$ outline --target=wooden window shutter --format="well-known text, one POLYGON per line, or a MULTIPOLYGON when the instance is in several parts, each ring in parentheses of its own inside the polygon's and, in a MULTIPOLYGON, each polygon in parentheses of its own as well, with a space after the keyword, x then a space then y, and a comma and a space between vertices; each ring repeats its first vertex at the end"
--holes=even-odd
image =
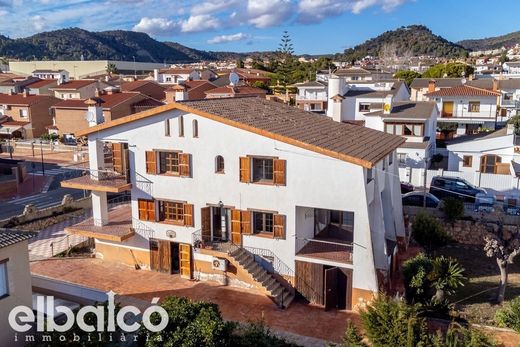
POLYGON ((179 166, 180 176, 185 177, 191 177, 190 163, 190 159, 191 155, 187 153, 179 153, 179 166))
POLYGON ((146 151, 146 173, 151 174, 157 174, 157 164, 156 153, 153 151, 146 151))
POLYGON ((184 204, 184 225, 187 226, 193 227, 194 225, 194 220, 193 215, 194 205, 192 204, 184 204))
POLYGON ((211 240, 211 208, 209 207, 203 207, 205 208, 201 208, 201 233, 203 241, 207 241, 211 240))
POLYGON ((179 244, 179 251, 180 269, 180 273, 181 277, 189 279, 191 279, 192 275, 191 252, 191 245, 185 244, 179 244))
POLYGON ((273 159, 273 174, 274 184, 279 185, 286 185, 286 160, 277 159, 273 159))
POLYGON ((155 221, 155 215, 156 217, 155 208, 155 200, 138 199, 138 205, 139 219, 145 221, 155 221))
POLYGON ((241 212, 242 211, 233 209, 232 211, 231 209, 231 240, 233 244, 241 245, 241 212))
POLYGON ((242 234, 252 234, 251 219, 251 212, 249 211, 241 211, 241 230, 242 234))
POLYGON ((251 179, 251 161, 249 157, 240 157, 240 182, 250 183, 251 179))
POLYGON ((276 238, 285 239, 285 215, 274 214, 274 219, 273 224, 274 236, 276 238))

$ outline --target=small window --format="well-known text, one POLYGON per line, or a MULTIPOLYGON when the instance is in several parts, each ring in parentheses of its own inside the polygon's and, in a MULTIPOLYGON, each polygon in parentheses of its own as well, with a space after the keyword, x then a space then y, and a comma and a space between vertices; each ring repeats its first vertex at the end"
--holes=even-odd
POLYGON ((170 121, 171 120, 167 119, 164 121, 165 131, 165 136, 170 136, 170 121))
POLYGON ((385 171, 387 167, 387 162, 386 158, 387 157, 383 158, 382 163, 382 170, 385 171))
POLYGON ((0 261, 0 299, 1 299, 8 296, 9 294, 9 289, 7 268, 7 264, 8 260, 2 260, 4 261, 0 261))
POLYGON ((254 224, 254 228, 253 232, 256 233, 273 233, 273 213, 255 212, 253 214, 254 224))
POLYGON ((20 109, 19 112, 20 117, 23 118, 27 118, 28 116, 28 111, 25 109, 20 109))
POLYGON ((215 172, 218 173, 224 173, 225 166, 224 165, 224 159, 222 156, 218 155, 215 160, 215 172))
POLYGON ((196 138, 198 137, 198 121, 194 119, 192 122, 192 125, 193 137, 196 138))
POLYGON ((253 182, 264 181, 273 181, 273 159, 269 158, 253 158, 253 182))
POLYGON ((392 165, 393 163, 393 153, 390 153, 388 156, 388 165, 392 165))
POLYGON ((183 137, 184 135, 184 120, 183 116, 179 116, 178 120, 179 124, 179 137, 183 137))
POLYGON ((406 163, 406 158, 407 154, 403 153, 397 153, 397 156, 399 165, 400 165, 404 166, 406 163))
POLYGON ((463 167, 472 167, 472 156, 466 155, 464 155, 463 158, 463 167))
POLYGON ((159 220, 162 221, 171 222, 180 224, 184 224, 184 204, 180 202, 159 201, 159 220))
POLYGON ((369 112, 370 110, 370 104, 368 103, 360 103, 359 106, 359 112, 369 112))
POLYGON ((179 153, 177 152, 159 152, 160 166, 160 173, 163 174, 178 174, 180 173, 179 168, 179 153))
POLYGON ((480 102, 469 102, 469 112, 480 112, 480 102))
POLYGON ((372 181, 374 177, 373 176, 373 169, 367 169, 367 183, 368 183, 372 181))

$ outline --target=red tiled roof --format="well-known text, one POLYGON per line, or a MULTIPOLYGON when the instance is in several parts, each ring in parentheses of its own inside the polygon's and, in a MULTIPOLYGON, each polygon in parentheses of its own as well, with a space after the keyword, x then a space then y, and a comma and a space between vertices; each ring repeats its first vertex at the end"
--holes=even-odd
POLYGON ((141 80, 136 81, 128 82, 121 84, 121 89, 124 91, 136 91, 154 98, 158 100, 163 100, 165 97, 165 93, 166 88, 153 81, 141 80))
POLYGON ((1 123, 2 126, 24 126, 30 124, 30 122, 20 121, 9 121, 1 123))
POLYGON ((254 87, 246 86, 237 86, 233 87, 229 86, 223 86, 204 92, 207 94, 223 94, 244 95, 248 95, 255 94, 253 95, 262 94, 268 94, 266 93, 268 92, 263 89, 254 87))
POLYGON ((30 84, 26 85, 26 88, 39 88, 47 86, 48 85, 55 84, 58 82, 54 79, 41 79, 43 80, 36 81, 30 84))
MULTIPOLYGON (((99 99, 104 109, 109 109, 114 107, 126 101, 143 94, 135 92, 119 92, 121 93, 108 94, 102 95, 96 99, 99 99)), ((87 105, 85 104, 85 100, 70 99, 62 101, 52 106, 54 108, 68 108, 87 109, 87 105)))
POLYGON ((483 96, 485 97, 500 96, 500 93, 480 88, 470 86, 466 85, 462 85, 449 88, 443 88, 439 90, 429 93, 424 95, 430 97, 453 96, 483 96))
POLYGON ((198 80, 194 81, 187 81, 182 85, 186 86, 188 94, 190 100, 203 99, 204 99, 206 95, 205 93, 216 88, 216 86, 210 82, 205 80, 198 80))
POLYGON ((168 68, 170 69, 161 70, 160 73, 165 74, 189 74, 196 69, 186 68, 168 68))
POLYGON ((146 98, 132 105, 132 107, 137 108, 151 108, 160 106, 164 105, 164 103, 154 99, 150 98, 146 98))
POLYGON ((56 90, 76 90, 97 82, 96 80, 70 80, 72 81, 65 82, 55 87, 49 89, 56 90))
POLYGON ((0 94, 0 104, 11 105, 17 105, 30 106, 38 103, 44 100, 52 99, 57 101, 59 100, 52 96, 46 95, 29 95, 25 96, 22 94, 16 94, 12 95, 4 94, 0 94))

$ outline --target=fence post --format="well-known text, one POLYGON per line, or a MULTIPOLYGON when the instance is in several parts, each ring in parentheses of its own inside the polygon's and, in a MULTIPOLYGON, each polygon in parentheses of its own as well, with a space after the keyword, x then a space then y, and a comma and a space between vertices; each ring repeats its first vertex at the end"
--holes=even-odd
POLYGON ((53 244, 53 242, 50 243, 51 251, 51 257, 55 256, 54 255, 53 244))

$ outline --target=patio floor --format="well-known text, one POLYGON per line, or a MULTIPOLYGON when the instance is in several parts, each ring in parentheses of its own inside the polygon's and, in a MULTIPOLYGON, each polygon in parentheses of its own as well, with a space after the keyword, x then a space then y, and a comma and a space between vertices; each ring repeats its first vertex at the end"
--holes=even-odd
POLYGON ((31 263, 31 273, 106 291, 112 290, 118 294, 143 300, 150 302, 153 297, 165 297, 172 295, 188 297, 194 300, 205 300, 218 304, 224 318, 228 320, 245 322, 263 319, 274 330, 335 342, 341 342, 348 318, 357 324, 360 316, 352 312, 338 311, 331 311, 327 312, 320 308, 297 301, 293 302, 287 310, 281 310, 266 296, 253 290, 247 290, 223 286, 215 282, 200 282, 181 279, 180 276, 163 274, 145 270, 135 270, 120 264, 103 261, 99 259, 77 259, 71 258, 59 259, 55 258, 31 263), (327 322, 319 325, 318 322, 327 322))

